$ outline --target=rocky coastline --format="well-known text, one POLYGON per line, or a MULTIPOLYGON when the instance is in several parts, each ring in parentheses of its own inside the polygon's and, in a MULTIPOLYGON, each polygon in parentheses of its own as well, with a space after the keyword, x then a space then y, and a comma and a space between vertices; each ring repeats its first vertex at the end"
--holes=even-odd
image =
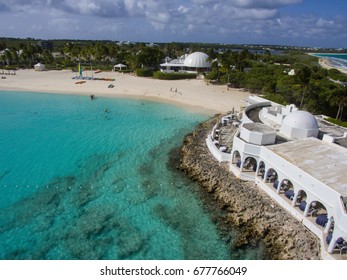
POLYGON ((239 248, 260 242, 265 245, 264 259, 279 260, 305 260, 320 259, 320 250, 319 239, 309 231, 306 227, 296 220, 268 196, 252 182, 241 181, 230 172, 226 164, 219 164, 210 153, 205 143, 205 139, 220 116, 216 116, 198 126, 195 131, 189 134, 185 137, 183 145, 180 150, 180 162, 178 168, 187 174, 191 179, 199 184, 205 203, 212 203, 214 207, 218 207, 224 213, 222 222, 216 223, 222 225, 224 232, 226 228, 236 229, 238 233, 236 237, 233 241, 233 248, 239 248))

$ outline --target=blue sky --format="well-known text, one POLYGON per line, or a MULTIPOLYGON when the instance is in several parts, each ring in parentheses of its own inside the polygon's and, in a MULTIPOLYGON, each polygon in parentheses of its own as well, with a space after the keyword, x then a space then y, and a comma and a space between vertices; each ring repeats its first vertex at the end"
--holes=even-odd
POLYGON ((0 0, 0 37, 31 37, 39 39, 72 39, 123 40, 151 42, 170 42, 174 41, 246 44, 275 44, 299 46, 347 48, 347 0, 341 0, 168 0, 0 0))

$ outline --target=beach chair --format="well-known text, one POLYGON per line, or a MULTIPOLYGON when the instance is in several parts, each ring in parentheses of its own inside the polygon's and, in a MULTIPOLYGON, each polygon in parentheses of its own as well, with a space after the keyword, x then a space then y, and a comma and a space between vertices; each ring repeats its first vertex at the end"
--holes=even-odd
POLYGON ((321 214, 317 216, 316 220, 316 224, 321 225, 319 226, 325 227, 328 221, 328 219, 327 214, 321 214))
POLYGON ((317 205, 314 201, 311 205, 311 206, 308 212, 308 216, 311 216, 312 217, 317 214, 318 210, 316 207, 317 205))
POLYGON ((338 242, 337 240, 335 248, 339 250, 340 251, 340 255, 342 255, 343 250, 346 250, 347 253, 347 242, 345 241, 341 238, 343 240, 342 242, 338 242))
MULTIPOLYGON (((336 242, 334 250, 339 250, 340 254, 341 256, 342 254, 344 249, 345 250, 347 251, 347 242, 341 237, 339 237, 336 241, 336 242)), ((329 232, 326 238, 327 245, 328 244, 330 244, 332 238, 332 234, 334 233, 330 232, 329 232)))
POLYGON ((288 199, 293 200, 294 196, 294 191, 289 189, 285 191, 285 195, 288 199))
MULTIPOLYGON (((280 181, 276 180, 273 182, 273 186, 276 190, 278 188, 279 182, 280 181)), ((270 176, 271 176, 271 175, 270 174, 270 176)))
POLYGON ((309 216, 313 217, 315 214, 316 216, 316 214, 318 210, 319 209, 317 209, 313 207, 312 206, 309 210, 308 215, 309 216))
POLYGON ((219 149, 221 152, 226 152, 227 148, 226 146, 220 146, 219 149))

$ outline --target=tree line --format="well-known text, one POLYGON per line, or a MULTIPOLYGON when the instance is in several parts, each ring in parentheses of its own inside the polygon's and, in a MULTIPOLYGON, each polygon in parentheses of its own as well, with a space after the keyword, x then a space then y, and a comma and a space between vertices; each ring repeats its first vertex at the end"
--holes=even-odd
POLYGON ((314 114, 323 114, 341 120, 346 120, 347 116, 343 109, 347 104, 347 75, 335 69, 328 70, 320 66, 318 62, 319 58, 302 53, 296 52, 291 52, 279 55, 271 55, 271 53, 266 51, 261 54, 253 53, 245 50, 238 53, 232 52, 226 52, 217 56, 217 60, 212 63, 212 70, 206 77, 211 80, 226 84, 231 87, 245 88, 256 94, 262 94, 265 98, 284 105, 290 104, 294 104, 302 110, 306 110, 314 114))
POLYGON ((236 51, 230 48, 222 50, 197 44, 169 43, 154 45, 150 45, 143 43, 130 43, 122 45, 109 41, 69 41, 52 48, 40 46, 37 42, 31 40, 27 41, 21 41, 8 47, 5 42, 0 41, 0 68, 14 69, 19 67, 32 68, 35 63, 40 62, 44 63, 48 69, 75 69, 78 63, 93 65, 94 69, 111 70, 114 64, 122 63, 127 65, 131 72, 139 68, 148 68, 157 70, 166 57, 176 58, 188 52, 202 51, 208 54, 211 64, 211 71, 204 76, 208 80, 233 87, 244 88, 256 94, 261 94, 266 98, 281 104, 294 104, 301 109, 309 111, 314 114, 323 114, 342 120, 346 120, 346 114, 343 109, 347 104, 347 93, 346 84, 342 83, 347 81, 347 76, 337 70, 328 70, 321 67, 318 62, 318 58, 296 51, 285 52, 275 55, 269 50, 252 50, 244 49, 236 51))

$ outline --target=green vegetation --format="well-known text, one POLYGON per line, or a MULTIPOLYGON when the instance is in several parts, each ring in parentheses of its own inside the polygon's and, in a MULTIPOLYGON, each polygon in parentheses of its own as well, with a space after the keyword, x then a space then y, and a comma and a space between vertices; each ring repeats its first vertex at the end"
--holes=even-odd
MULTIPOLYGON (((209 81, 220 84, 226 84, 230 87, 245 88, 253 93, 261 95, 275 102, 283 104, 294 104, 301 109, 309 111, 314 114, 323 114, 341 120, 346 120, 347 116, 343 109, 347 104, 347 88, 342 82, 347 82, 347 76, 336 70, 327 70, 320 67, 317 57, 308 55, 296 48, 292 48, 276 46, 243 46, 214 44, 179 43, 175 42, 150 45, 143 43, 122 43, 110 41, 72 40, 53 40, 48 42, 31 38, 24 39, 0 38, 0 69, 32 68, 35 63, 40 62, 44 63, 47 69, 70 69, 76 71, 78 63, 88 69, 111 71, 114 65, 120 63, 127 65, 127 71, 134 71, 138 76, 149 77, 153 76, 158 79, 192 79, 196 76, 178 73, 168 74, 157 71, 160 64, 166 57, 177 58, 184 54, 196 51, 202 51, 208 54, 212 63, 211 70, 204 78, 209 81), (268 49, 277 49, 282 51, 276 54, 268 49)), ((332 52, 337 50, 317 50, 317 52, 332 52)))
POLYGON ((136 75, 140 77, 152 77, 153 75, 153 70, 146 68, 138 68, 140 69, 136 69, 136 75))
POLYGON ((347 122, 343 121, 333 118, 327 118, 326 120, 332 123, 343 127, 347 127, 347 122))
POLYGON ((167 80, 171 80, 188 79, 194 79, 196 78, 196 74, 182 73, 165 73, 158 71, 156 71, 153 75, 153 77, 157 79, 167 80))
POLYGON ((337 70, 327 70, 319 66, 317 57, 297 52, 298 51, 285 53, 278 55, 272 55, 266 52, 262 54, 255 54, 244 50, 238 53, 232 52, 225 52, 217 57, 219 64, 215 63, 212 64, 212 70, 206 77, 207 79, 226 84, 230 87, 244 88, 256 94, 260 94, 268 99, 281 104, 294 104, 301 109, 309 111, 314 114, 322 114, 330 116, 337 116, 334 118, 342 120, 347 118, 343 111, 344 107, 347 106, 347 88, 344 84, 338 82, 347 82, 347 76, 337 70))

